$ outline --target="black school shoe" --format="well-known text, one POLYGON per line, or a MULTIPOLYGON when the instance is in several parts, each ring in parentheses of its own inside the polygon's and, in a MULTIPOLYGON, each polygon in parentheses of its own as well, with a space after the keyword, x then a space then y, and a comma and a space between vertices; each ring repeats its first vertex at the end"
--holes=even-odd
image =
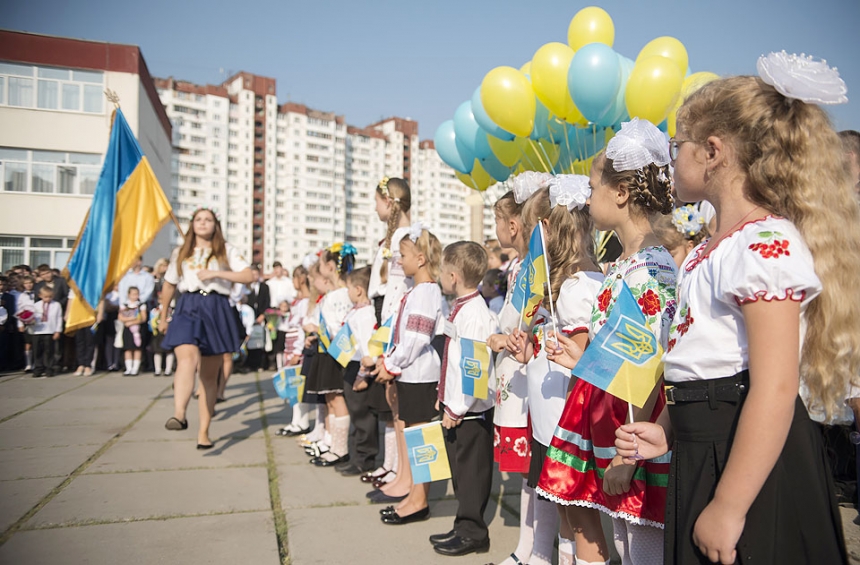
POLYGON ((448 541, 440 543, 434 545, 434 550, 441 555, 452 556, 460 556, 472 553, 485 553, 489 551, 490 547, 490 542, 489 538, 481 541, 467 538, 463 538, 459 536, 455 536, 448 541))
POLYGON ((445 543, 451 541, 457 535, 455 530, 452 530, 446 533, 436 534, 429 536, 429 540, 431 544, 436 545, 441 543, 445 543))
MULTIPOLYGON (((381 521, 386 524, 391 525, 403 525, 415 522, 427 520, 430 517, 429 506, 418 511, 403 517, 396 512, 381 515, 381 521)), ((487 549, 489 547, 487 541, 487 549)))

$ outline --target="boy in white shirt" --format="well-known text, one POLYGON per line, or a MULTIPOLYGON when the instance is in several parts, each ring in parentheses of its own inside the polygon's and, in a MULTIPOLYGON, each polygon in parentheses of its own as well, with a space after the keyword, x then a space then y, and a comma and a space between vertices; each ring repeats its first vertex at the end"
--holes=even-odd
POLYGON ((56 357, 56 346, 61 335, 63 314, 61 305, 53 300, 54 292, 49 286, 43 286, 39 291, 39 299, 34 306, 34 315, 35 321, 29 330, 33 337, 33 353, 34 363, 32 377, 39 378, 54 376, 56 357))

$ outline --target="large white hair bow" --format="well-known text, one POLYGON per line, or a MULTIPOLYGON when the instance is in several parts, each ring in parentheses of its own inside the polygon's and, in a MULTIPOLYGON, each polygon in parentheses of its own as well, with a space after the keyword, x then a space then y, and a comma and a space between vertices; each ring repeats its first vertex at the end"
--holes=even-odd
POLYGON ((553 177, 551 173, 526 171, 514 177, 511 181, 512 189, 514 193, 514 197, 517 204, 521 204, 538 190, 547 186, 553 177))
POLYGON ((623 123, 621 129, 609 142, 606 149, 606 156, 613 161, 613 169, 618 172, 641 169, 652 163, 662 167, 670 163, 667 138, 658 128, 649 121, 634 118, 629 122, 623 123))
POLYGON ((423 230, 429 229, 426 225, 419 221, 414 223, 410 225, 408 237, 414 244, 421 235, 423 230))
POLYGON ((582 209, 585 205, 587 200, 591 194, 591 188, 589 184, 589 176, 572 174, 570 175, 557 175, 549 182, 549 195, 551 207, 558 205, 566 206, 570 212, 575 208, 582 209))
POLYGON ((773 87, 785 97, 801 100, 806 103, 819 104, 840 104, 848 102, 846 86, 835 67, 829 67, 825 60, 815 61, 812 56, 789 54, 785 50, 760 56, 757 62, 757 71, 762 80, 773 87))

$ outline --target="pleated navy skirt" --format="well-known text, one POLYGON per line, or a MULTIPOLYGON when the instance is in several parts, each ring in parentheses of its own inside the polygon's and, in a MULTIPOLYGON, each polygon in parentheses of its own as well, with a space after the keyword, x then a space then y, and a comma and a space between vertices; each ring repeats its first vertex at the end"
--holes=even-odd
POLYGON ((242 339, 234 312, 235 308, 231 307, 228 297, 215 293, 204 294, 196 293, 183 293, 178 298, 175 310, 162 344, 163 349, 173 349, 181 345, 193 345, 199 348, 201 356, 210 356, 236 352, 241 347, 242 339))

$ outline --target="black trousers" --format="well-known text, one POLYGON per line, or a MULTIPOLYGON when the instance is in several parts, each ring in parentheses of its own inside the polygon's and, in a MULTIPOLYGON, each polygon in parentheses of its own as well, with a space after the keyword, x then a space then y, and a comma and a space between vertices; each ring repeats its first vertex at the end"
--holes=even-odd
POLYGON ((77 366, 90 367, 92 363, 95 349, 95 337, 90 328, 82 328, 76 332, 74 337, 76 352, 77 366))
POLYGON ((33 376, 40 376, 44 374, 49 376, 53 376, 55 372, 59 349, 58 347, 59 341, 53 340, 52 334, 36 334, 32 336, 33 366, 33 376))
POLYGON ((354 450, 350 455, 350 460, 359 468, 370 470, 374 467, 376 458, 379 452, 378 421, 378 415, 372 411, 369 405, 369 389, 357 392, 352 390, 359 367, 359 362, 351 362, 347 365, 343 393, 351 421, 352 427, 350 433, 354 450))
POLYGON ((452 473, 452 480, 458 507, 454 523, 454 530, 459 537, 482 541, 489 538, 488 528, 484 515, 488 502, 492 483, 493 467, 493 408, 483 413, 470 413, 466 416, 483 416, 483 419, 466 420, 456 427, 446 431, 446 446, 452 473))

